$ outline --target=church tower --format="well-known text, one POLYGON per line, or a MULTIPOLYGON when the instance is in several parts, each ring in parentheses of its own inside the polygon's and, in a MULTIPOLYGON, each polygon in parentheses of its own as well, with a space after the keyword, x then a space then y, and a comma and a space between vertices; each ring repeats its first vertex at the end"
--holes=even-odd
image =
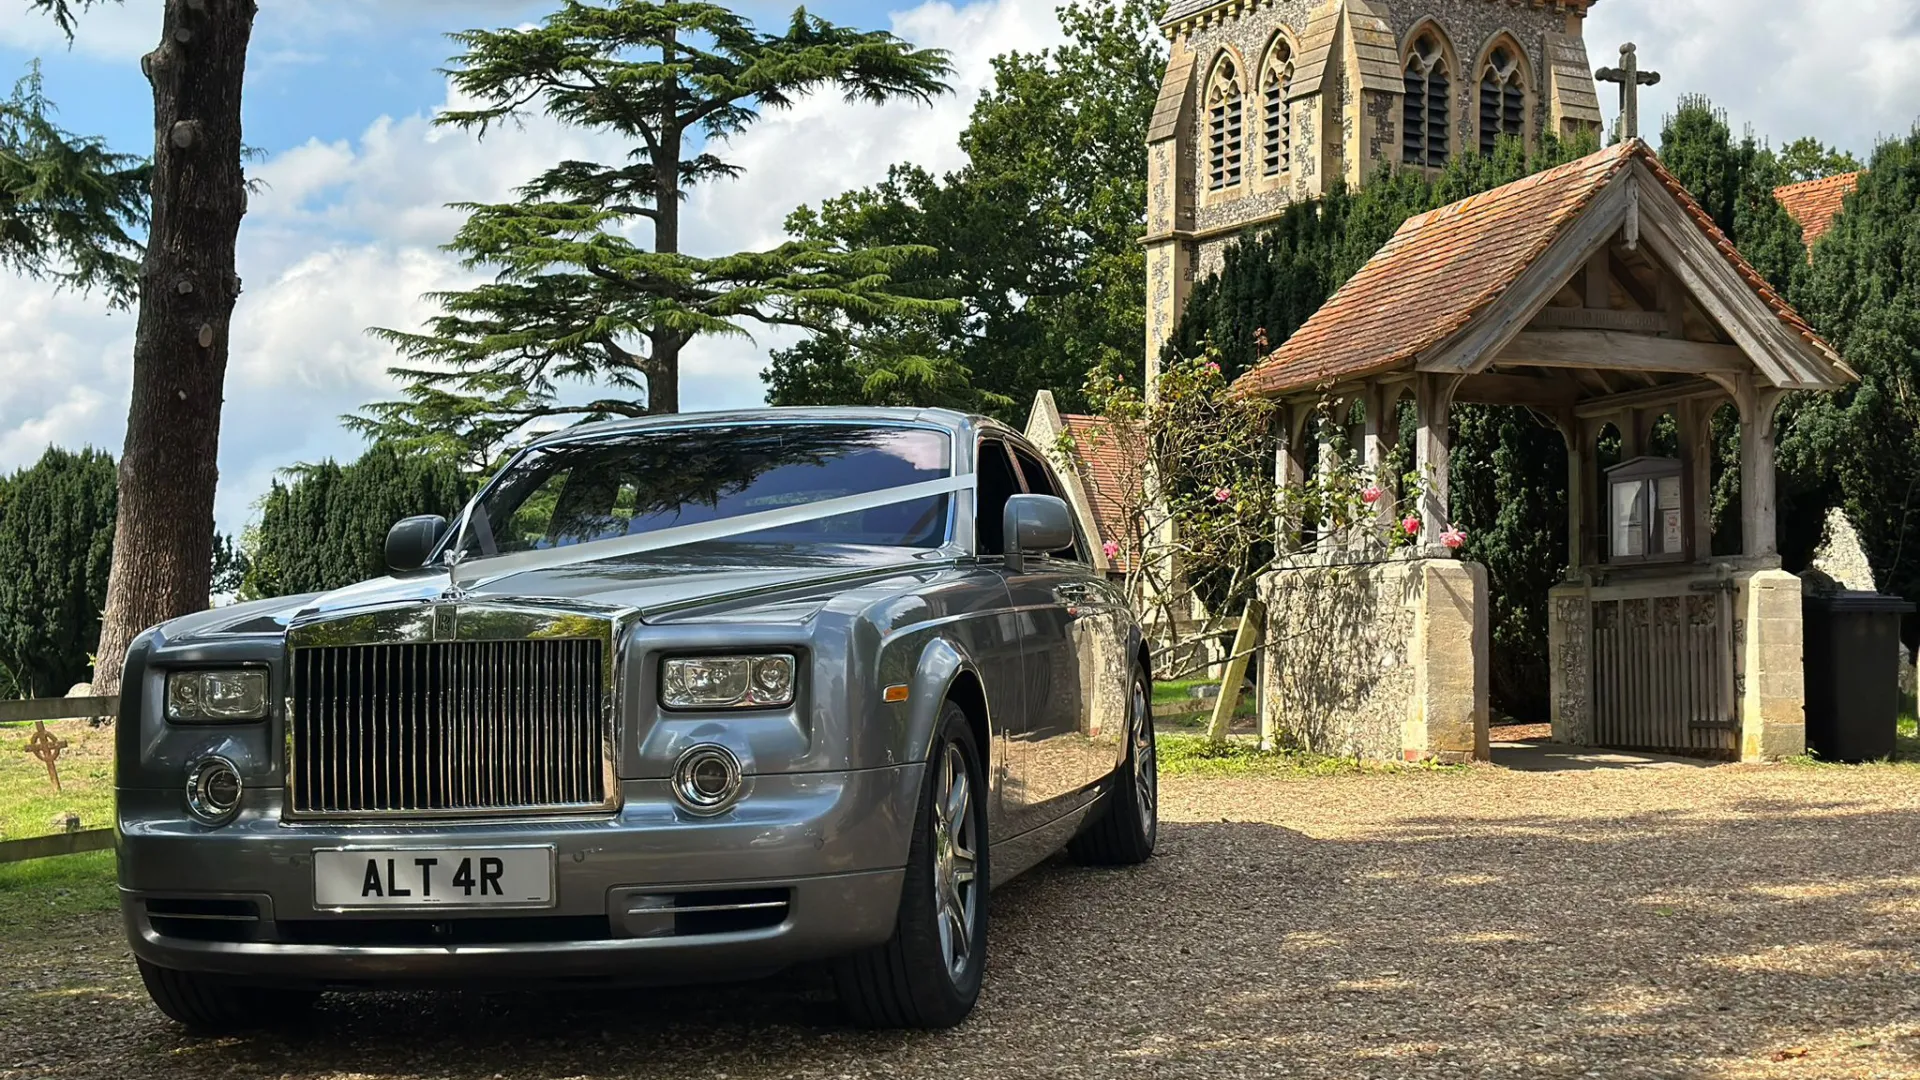
POLYGON ((1488 152, 1502 135, 1522 136, 1532 147, 1546 131, 1566 136, 1598 131, 1603 123, 1582 30, 1589 0, 1173 0, 1160 23, 1171 44, 1170 61, 1148 135, 1147 336, 1149 384, 1197 279, 1219 271, 1225 246, 1242 233, 1278 219, 1291 203, 1322 197, 1337 179, 1357 188, 1383 166, 1440 170, 1455 154, 1488 152))

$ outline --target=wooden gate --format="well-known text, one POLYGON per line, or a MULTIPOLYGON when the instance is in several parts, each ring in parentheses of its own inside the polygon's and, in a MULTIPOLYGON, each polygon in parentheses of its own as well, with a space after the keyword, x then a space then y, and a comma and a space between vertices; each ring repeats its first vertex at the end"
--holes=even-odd
POLYGON ((1642 586, 1594 590, 1591 610, 1593 653, 1593 743, 1598 746, 1702 754, 1738 754, 1739 746, 1734 598, 1730 585, 1699 589, 1678 581, 1663 591, 1642 586))

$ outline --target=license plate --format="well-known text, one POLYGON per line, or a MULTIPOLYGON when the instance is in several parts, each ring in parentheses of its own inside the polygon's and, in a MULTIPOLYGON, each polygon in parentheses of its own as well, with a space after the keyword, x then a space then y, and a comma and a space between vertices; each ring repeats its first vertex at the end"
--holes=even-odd
POLYGON ((553 906, 554 852, 550 847, 488 849, 373 849, 315 850, 314 855, 315 907, 320 909, 441 907, 450 908, 524 908, 553 906))

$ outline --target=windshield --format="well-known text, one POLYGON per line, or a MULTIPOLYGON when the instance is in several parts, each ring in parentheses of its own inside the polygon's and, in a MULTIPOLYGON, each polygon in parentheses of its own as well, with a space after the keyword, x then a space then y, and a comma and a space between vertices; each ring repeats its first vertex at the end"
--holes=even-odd
MULTIPOLYGON (((485 492, 468 526, 465 547, 469 555, 488 556, 557 548, 739 517, 947 478, 951 473, 950 438, 945 432, 912 428, 820 424, 778 423, 643 431, 536 448, 518 460, 485 492)), ((947 541, 949 495, 940 495, 728 538, 730 542, 793 545, 835 544, 935 548, 947 541)))

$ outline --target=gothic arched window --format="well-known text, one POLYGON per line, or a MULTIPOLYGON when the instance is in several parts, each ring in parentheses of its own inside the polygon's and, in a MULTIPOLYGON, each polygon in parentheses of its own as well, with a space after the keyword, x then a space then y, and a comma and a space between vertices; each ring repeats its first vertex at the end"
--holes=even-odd
POLYGON ((1444 48, 1435 33, 1430 30, 1421 34, 1409 52, 1405 68, 1405 95, 1403 125, 1403 163, 1425 167, 1440 167, 1446 164, 1450 155, 1450 109, 1451 77, 1444 48))
POLYGON ((1285 40, 1276 41, 1269 52, 1262 78, 1262 87, 1264 107, 1262 149, 1264 176, 1273 177, 1289 171, 1292 130, 1290 110, 1287 102, 1294 71, 1291 50, 1285 40))
POLYGON ((1492 155, 1501 136, 1524 138, 1526 103, 1525 88, 1518 55, 1510 46, 1503 44, 1494 48, 1487 60, 1479 85, 1479 125, 1481 154, 1492 155))
POLYGON ((1238 185, 1243 175, 1245 150, 1244 93, 1239 74, 1232 58, 1223 56, 1216 67, 1207 98, 1209 122, 1209 187, 1218 190, 1238 185))

